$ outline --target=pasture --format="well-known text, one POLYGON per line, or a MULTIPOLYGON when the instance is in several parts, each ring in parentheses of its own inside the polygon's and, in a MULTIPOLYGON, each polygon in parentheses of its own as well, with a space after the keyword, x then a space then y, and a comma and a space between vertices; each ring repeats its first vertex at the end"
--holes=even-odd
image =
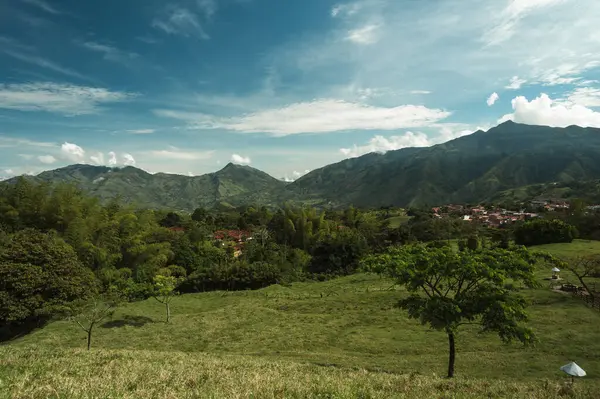
MULTIPOLYGON (((524 348, 518 344, 504 345, 495 335, 479 334, 476 328, 464 328, 457 337, 456 380, 444 380, 447 358, 447 340, 444 333, 429 330, 393 306, 406 293, 391 281, 370 275, 360 274, 321 283, 296 283, 289 287, 273 286, 258 291, 216 292, 183 295, 172 300, 172 321, 166 325, 163 306, 153 299, 125 305, 94 331, 91 351, 85 351, 86 336, 76 325, 67 321, 55 322, 26 336, 0 346, 0 397, 23 398, 69 397, 204 398, 271 398, 304 397, 327 398, 434 397, 476 398, 499 397, 553 398, 570 392, 564 385, 567 379, 558 367, 575 360, 589 375, 577 381, 571 397, 593 398, 600 389, 600 314, 569 295, 558 294, 545 287, 523 291, 530 301, 530 323, 541 341, 533 348, 524 348)), ((586 253, 600 253, 600 242, 577 241, 571 244, 556 244, 534 248, 563 256, 586 253)), ((541 281, 552 273, 541 265, 537 274, 541 281)))

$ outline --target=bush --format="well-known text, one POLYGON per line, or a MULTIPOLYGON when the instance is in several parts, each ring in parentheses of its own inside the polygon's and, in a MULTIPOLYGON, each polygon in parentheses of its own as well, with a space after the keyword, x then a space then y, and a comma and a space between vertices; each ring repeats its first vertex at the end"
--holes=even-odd
POLYGON ((280 268, 272 264, 265 262, 257 262, 249 263, 242 261, 238 261, 228 264, 216 265, 210 268, 201 269, 194 272, 184 281, 179 285, 178 290, 181 292, 199 292, 217 290, 235 290, 260 289, 279 282, 282 278, 282 272, 280 268))
POLYGON ((555 243, 571 243, 577 236, 577 229, 573 226, 559 220, 536 219, 524 223, 516 227, 514 232, 515 244, 529 246, 555 243))

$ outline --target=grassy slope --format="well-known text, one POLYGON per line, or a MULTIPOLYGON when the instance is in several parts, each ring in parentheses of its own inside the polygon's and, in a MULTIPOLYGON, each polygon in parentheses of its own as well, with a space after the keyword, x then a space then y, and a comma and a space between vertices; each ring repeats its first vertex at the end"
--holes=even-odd
MULTIPOLYGON (((320 397, 374 397, 407 396, 412 397, 438 397, 451 392, 460 397, 503 397, 553 397, 564 378, 558 367, 572 360, 577 361, 590 375, 576 385, 580 391, 600 389, 600 329, 600 314, 567 295, 556 294, 544 288, 526 293, 534 303, 531 308, 531 323, 542 341, 536 348, 524 349, 518 345, 503 346, 495 336, 480 336, 473 330, 464 330, 458 337, 457 374, 461 377, 455 382, 444 381, 432 376, 445 374, 447 346, 444 334, 426 329, 391 306, 404 293, 400 289, 388 290, 391 283, 374 276, 359 275, 324 283, 295 284, 290 288, 274 286, 260 291, 185 295, 174 300, 172 307, 174 315, 171 325, 163 323, 163 307, 153 300, 129 305, 120 310, 110 322, 96 330, 92 353, 84 352, 85 335, 69 322, 58 322, 0 349, 0 397, 44 397, 54 389, 66 396, 81 396, 84 389, 95 390, 96 396, 165 397, 192 397, 195 391, 201 397, 248 397, 252 391, 258 397, 320 397), (463 387, 457 392, 452 390, 453 383, 463 387), (96 381, 101 374, 107 375, 106 380, 96 381), (465 376, 486 381, 464 380, 465 376), (419 373, 420 377, 410 377, 409 373, 419 373), (554 381, 546 387, 544 380, 554 381)), ((600 253, 600 244, 577 241, 572 252, 600 253)), ((570 252, 569 247, 562 245, 538 247, 562 255, 570 252)), ((539 269, 540 280, 550 274, 544 267, 539 269)))

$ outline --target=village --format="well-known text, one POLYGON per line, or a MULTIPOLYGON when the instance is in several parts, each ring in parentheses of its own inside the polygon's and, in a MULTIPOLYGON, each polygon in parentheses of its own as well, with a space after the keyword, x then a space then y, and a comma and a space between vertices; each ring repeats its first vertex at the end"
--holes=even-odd
MULTIPOLYGON (((477 222, 483 225, 494 227, 499 227, 508 224, 540 217, 540 214, 545 212, 566 211, 570 208, 571 204, 567 201, 559 199, 557 200, 547 199, 549 200, 533 200, 523 206, 521 210, 509 210, 496 206, 488 206, 478 205, 474 206, 450 204, 432 208, 433 213, 436 218, 460 217, 467 222, 477 222), (538 210, 533 213, 532 209, 538 210), (526 212, 525 208, 531 210, 526 212)), ((595 211, 600 209, 600 205, 586 206, 587 211, 595 211)))

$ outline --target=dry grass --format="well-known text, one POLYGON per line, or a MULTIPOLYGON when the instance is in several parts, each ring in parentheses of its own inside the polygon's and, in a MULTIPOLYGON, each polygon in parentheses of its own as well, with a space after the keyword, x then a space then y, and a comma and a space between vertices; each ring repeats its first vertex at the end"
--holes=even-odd
POLYGON ((55 398, 222 398, 226 399, 243 398, 463 398, 518 398, 541 399, 562 398, 566 394, 573 398, 597 398, 593 390, 578 383, 571 391, 565 383, 542 381, 526 383, 496 380, 444 379, 430 375, 381 373, 280 361, 276 362, 241 356, 219 356, 196 353, 113 350, 98 350, 89 352, 79 349, 49 349, 1 347, 0 352, 0 397, 18 399, 55 398))

